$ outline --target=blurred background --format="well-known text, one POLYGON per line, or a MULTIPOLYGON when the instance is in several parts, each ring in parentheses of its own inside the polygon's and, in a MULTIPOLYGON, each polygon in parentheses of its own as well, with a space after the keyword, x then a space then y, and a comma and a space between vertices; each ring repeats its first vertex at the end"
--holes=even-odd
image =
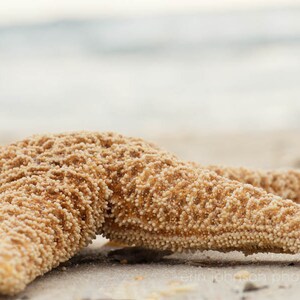
POLYGON ((138 136, 151 140, 176 153, 183 158, 208 163, 239 165, 267 168, 300 167, 300 0, 237 1, 231 0, 214 1, 204 0, 167 1, 159 0, 106 1, 102 0, 62 0, 55 2, 48 0, 11 0, 0 3, 0 145, 36 133, 83 130, 117 131, 124 134, 138 136))

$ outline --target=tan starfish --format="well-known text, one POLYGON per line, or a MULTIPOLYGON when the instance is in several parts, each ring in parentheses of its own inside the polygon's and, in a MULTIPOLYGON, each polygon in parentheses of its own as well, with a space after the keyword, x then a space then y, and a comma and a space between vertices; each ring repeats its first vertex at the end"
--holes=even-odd
POLYGON ((140 139, 128 138, 112 133, 80 133, 36 136, 11 145, 0 148, 0 294, 14 294, 20 291, 35 278, 67 260, 84 247, 90 243, 97 233, 109 238, 132 245, 142 246, 154 249, 168 249, 174 251, 211 249, 221 251, 239 250, 248 253, 263 251, 289 253, 300 253, 300 206, 296 203, 268 193, 263 189, 236 181, 236 179, 263 187, 269 191, 298 200, 295 178, 299 177, 298 173, 279 173, 280 180, 274 179, 277 173, 259 173, 211 167, 206 169, 182 161, 155 146, 140 139), (223 176, 235 179, 231 180, 223 176))

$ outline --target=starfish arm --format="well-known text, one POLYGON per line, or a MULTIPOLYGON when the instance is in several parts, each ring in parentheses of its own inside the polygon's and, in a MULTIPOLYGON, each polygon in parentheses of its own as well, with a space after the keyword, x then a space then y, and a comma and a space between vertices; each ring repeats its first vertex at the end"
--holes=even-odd
POLYGON ((26 285, 38 276, 43 274, 71 257, 81 249, 89 244, 104 221, 104 215, 107 208, 107 202, 110 192, 105 181, 106 175, 101 163, 95 155, 101 145, 96 136, 79 134, 77 135, 36 137, 8 146, 0 151, 0 159, 0 294, 15 294, 24 289, 26 285))
POLYGON ((168 249, 174 251, 201 249, 212 249, 220 251, 240 250, 246 253, 252 253, 261 251, 291 253, 298 253, 300 249, 299 235, 300 217, 300 208, 298 204, 267 192, 260 188, 245 184, 220 176, 211 170, 203 169, 181 161, 168 153, 156 149, 150 154, 146 152, 150 150, 146 147, 141 151, 136 151, 136 157, 130 157, 129 151, 126 155, 129 159, 121 159, 118 170, 112 177, 113 182, 118 182, 118 186, 112 186, 113 194, 109 201, 109 212, 102 229, 102 233, 109 238, 133 245, 143 246, 158 249, 168 249))
POLYGON ((297 170, 282 170, 278 171, 256 170, 241 167, 239 168, 216 166, 212 165, 204 168, 214 171, 219 175, 230 179, 253 185, 253 186, 262 188, 268 192, 279 196, 285 199, 290 199, 297 203, 300 203, 300 172, 297 170))

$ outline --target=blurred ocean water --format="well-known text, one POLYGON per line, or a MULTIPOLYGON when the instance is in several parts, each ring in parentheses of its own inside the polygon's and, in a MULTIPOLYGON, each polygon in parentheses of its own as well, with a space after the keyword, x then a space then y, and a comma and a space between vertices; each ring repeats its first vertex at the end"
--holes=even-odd
POLYGON ((63 20, 46 23, 0 27, 0 134, 11 133, 19 136, 36 132, 86 129, 93 130, 114 130, 132 134, 152 134, 186 132, 192 133, 212 131, 292 129, 300 129, 300 7, 291 8, 205 13, 197 13, 186 15, 111 18, 84 20, 63 20))

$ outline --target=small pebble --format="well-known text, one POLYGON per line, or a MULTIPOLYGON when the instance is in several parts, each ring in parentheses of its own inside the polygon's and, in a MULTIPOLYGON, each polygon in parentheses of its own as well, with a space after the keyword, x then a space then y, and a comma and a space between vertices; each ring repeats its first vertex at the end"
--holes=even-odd
POLYGON ((133 278, 138 281, 144 280, 144 277, 142 276, 137 276, 133 278))
POLYGON ((251 275, 248 271, 244 270, 240 270, 242 271, 237 271, 239 272, 235 273, 234 278, 237 279, 244 279, 242 280, 246 279, 249 279, 250 275, 251 275))
POLYGON ((243 292, 251 292, 256 291, 267 288, 269 286, 264 285, 266 286, 258 286, 251 282, 246 282, 243 289, 243 292))

